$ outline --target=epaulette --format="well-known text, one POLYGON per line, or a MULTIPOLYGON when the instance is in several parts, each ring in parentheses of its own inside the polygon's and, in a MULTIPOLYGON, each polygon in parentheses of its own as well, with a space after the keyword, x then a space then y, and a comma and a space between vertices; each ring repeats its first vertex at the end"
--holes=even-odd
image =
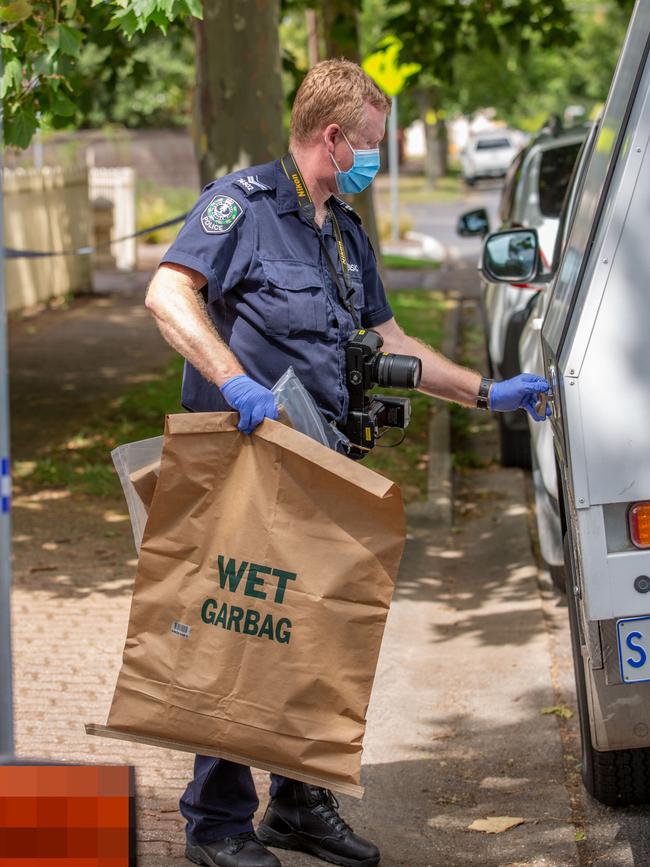
POLYGON ((362 225, 362 219, 352 206, 345 201, 334 195, 333 197, 335 201, 344 212, 360 225, 362 225))
POLYGON ((243 176, 233 181, 233 183, 240 187, 244 192, 247 197, 261 191, 268 191, 272 189, 272 187, 260 181, 258 175, 250 175, 248 176, 243 176))

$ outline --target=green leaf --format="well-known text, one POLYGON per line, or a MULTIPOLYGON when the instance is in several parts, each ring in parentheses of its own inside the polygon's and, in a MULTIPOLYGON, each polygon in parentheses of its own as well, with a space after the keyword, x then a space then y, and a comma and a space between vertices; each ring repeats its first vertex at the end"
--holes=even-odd
POLYGON ((55 28, 43 34, 43 41, 48 49, 48 56, 51 58, 58 51, 60 46, 59 39, 59 29, 55 28))
POLYGON ((53 66, 50 56, 42 52, 35 60, 32 65, 32 69, 30 74, 38 75, 38 76, 51 74, 53 66))
POLYGON ((138 29, 138 20, 135 14, 132 10, 124 10, 115 13, 106 29, 120 29, 126 35, 128 39, 131 39, 138 29))
POLYGON ((167 35, 168 26, 169 22, 167 17, 163 10, 157 9, 151 16, 151 22, 155 24, 161 30, 164 35, 167 35))
POLYGON ((16 56, 5 65, 2 77, 0 81, 0 98, 3 98, 11 91, 12 87, 19 88, 22 81, 22 65, 16 56))
POLYGON ((26 0, 14 0, 14 1, 0 8, 0 20, 10 23, 18 22, 27 19, 32 15, 33 9, 32 5, 26 0))
POLYGON ((156 0, 132 0, 132 8, 141 24, 146 24, 151 16, 156 10, 156 0))
POLYGON ((32 26, 27 22, 23 22, 20 28, 22 40, 21 48, 23 56, 27 56, 31 53, 37 54, 42 51, 42 39, 41 34, 37 28, 32 26))
POLYGON ((0 35, 0 47, 6 49, 11 50, 15 50, 15 42, 13 37, 9 33, 2 32, 0 35))
POLYGON ((73 17, 76 11, 77 0, 63 0, 61 5, 67 17, 69 18, 73 17))
POLYGON ((67 117, 74 115, 76 108, 75 104, 71 101, 65 93, 57 90, 53 90, 50 97, 50 109, 53 114, 60 115, 67 117))
POLYGON ((74 57, 78 56, 83 38, 82 34, 77 30, 70 27, 64 24, 60 24, 58 28, 59 34, 59 51, 64 54, 67 54, 74 57))
POLYGON ((10 116, 5 118, 5 144, 15 146, 23 149, 28 146, 38 126, 37 120, 35 114, 28 110, 23 110, 13 117, 10 116))
POLYGON ((201 20, 203 19, 203 10, 201 0, 185 0, 185 4, 187 8, 190 15, 201 20))

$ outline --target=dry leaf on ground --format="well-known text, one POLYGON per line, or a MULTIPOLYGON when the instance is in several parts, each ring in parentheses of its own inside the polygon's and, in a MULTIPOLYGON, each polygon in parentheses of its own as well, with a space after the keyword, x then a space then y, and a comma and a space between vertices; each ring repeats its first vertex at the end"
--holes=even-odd
POLYGON ((467 829, 477 831, 488 833, 502 833, 525 822, 524 817, 515 817, 502 816, 498 817, 489 817, 485 819, 475 820, 467 829))
POLYGON ((555 715, 563 719, 567 720, 573 718, 573 712, 570 708, 563 706, 544 707, 540 712, 543 715, 555 715))

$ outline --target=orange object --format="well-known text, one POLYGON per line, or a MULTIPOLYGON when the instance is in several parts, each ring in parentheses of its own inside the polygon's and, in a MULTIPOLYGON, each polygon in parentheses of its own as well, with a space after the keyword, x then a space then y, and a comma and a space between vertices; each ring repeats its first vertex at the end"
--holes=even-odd
POLYGON ((632 505, 628 512, 628 521, 630 536, 634 545, 639 548, 650 548, 650 502, 640 502, 632 505))
POLYGON ((119 867, 132 867, 135 863, 135 794, 134 771, 132 766, 62 765, 0 765, 0 867, 119 867))

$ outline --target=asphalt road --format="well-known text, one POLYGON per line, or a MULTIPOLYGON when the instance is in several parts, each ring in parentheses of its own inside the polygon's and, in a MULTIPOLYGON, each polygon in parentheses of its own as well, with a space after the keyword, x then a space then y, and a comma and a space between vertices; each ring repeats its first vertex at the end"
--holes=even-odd
POLYGON ((480 239, 459 236, 455 230, 459 216, 466 211, 482 207, 488 210, 491 228, 496 230, 500 225, 498 210, 502 181, 479 182, 473 189, 465 188, 464 196, 456 201, 436 203, 424 203, 400 202, 400 209, 410 220, 413 230, 436 238, 446 250, 446 257, 440 270, 430 272, 404 271, 388 271, 387 284, 391 289, 405 289, 420 288, 459 292, 462 296, 477 298, 479 293, 479 281, 477 273, 477 264, 481 247, 480 239))
POLYGON ((466 211, 482 207, 487 208, 490 218, 490 228, 496 230, 499 226, 498 210, 502 181, 485 181, 479 183, 473 188, 466 188, 463 198, 453 202, 438 203, 434 205, 422 203, 401 204, 402 209, 412 220, 414 230, 434 237, 442 243, 452 261, 466 261, 474 267, 479 254, 481 243, 479 239, 460 237, 456 232, 456 225, 459 216, 466 211))

